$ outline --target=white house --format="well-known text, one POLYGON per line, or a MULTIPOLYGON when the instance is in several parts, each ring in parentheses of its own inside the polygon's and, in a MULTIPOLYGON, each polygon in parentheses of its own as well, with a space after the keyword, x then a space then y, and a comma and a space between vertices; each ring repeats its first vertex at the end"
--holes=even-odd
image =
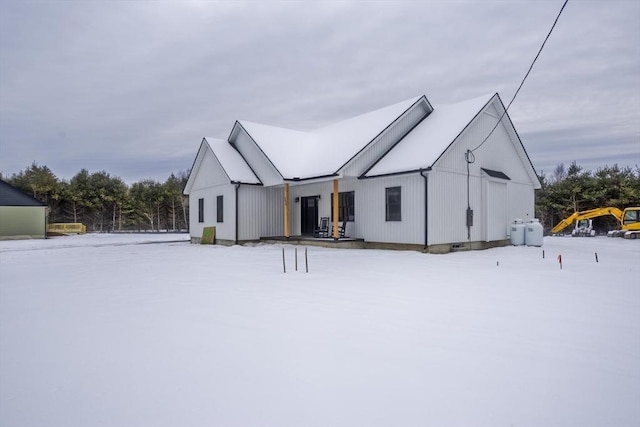
POLYGON ((298 131, 242 121, 235 123, 227 140, 203 138, 184 191, 190 197, 190 226, 192 241, 200 239, 204 226, 215 226, 219 243, 239 243, 269 238, 295 239, 312 235, 321 217, 332 217, 331 236, 338 238, 338 224, 346 224, 346 235, 366 247, 391 247, 443 252, 459 247, 482 248, 506 244, 509 238, 510 225, 514 218, 532 219, 534 215, 534 190, 540 187, 535 171, 519 137, 497 93, 454 104, 432 105, 424 95, 309 132, 298 131))

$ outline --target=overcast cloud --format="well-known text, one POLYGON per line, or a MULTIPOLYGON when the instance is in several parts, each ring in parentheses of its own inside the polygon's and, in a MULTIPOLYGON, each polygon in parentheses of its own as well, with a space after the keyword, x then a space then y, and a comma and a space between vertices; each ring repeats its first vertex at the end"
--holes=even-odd
MULTIPOLYGON (((563 0, 529 1, 152 1, 64 1, 0 0, 0 171, 7 176, 35 162, 49 166, 58 177, 69 179, 82 168, 106 171, 131 183, 147 177, 164 181, 171 173, 190 168, 203 135, 226 139, 237 118, 301 130, 311 129, 425 93, 432 103, 448 103, 496 92, 508 104, 562 6, 563 0)), ((592 171, 604 164, 636 167, 640 159, 640 2, 633 0, 570 0, 541 56, 509 112, 536 170, 550 173, 558 163, 574 161, 592 171)))

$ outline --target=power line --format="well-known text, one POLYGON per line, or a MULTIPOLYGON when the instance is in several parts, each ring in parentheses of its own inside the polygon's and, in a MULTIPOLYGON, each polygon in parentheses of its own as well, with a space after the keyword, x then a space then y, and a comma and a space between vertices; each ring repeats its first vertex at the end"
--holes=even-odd
POLYGON ((514 101, 525 81, 531 72, 533 67, 541 53, 546 43, 554 29, 564 9, 568 2, 568 0, 565 1, 558 14, 552 26, 544 40, 538 52, 525 75, 516 91, 513 96, 511 100, 491 131, 487 136, 478 146, 471 150, 467 150, 466 157, 468 163, 469 161, 469 153, 472 153, 481 147, 485 143, 495 130, 501 122, 503 118, 506 114, 509 108, 514 101))

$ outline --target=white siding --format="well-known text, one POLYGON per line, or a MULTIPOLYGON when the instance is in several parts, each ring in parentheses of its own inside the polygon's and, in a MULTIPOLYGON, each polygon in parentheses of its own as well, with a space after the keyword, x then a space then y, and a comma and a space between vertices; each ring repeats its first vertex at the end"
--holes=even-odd
POLYGON ((488 241, 492 241, 503 240, 507 238, 509 224, 512 222, 508 220, 507 213, 508 208, 507 203, 507 181, 503 180, 494 180, 485 178, 483 187, 483 207, 482 214, 484 217, 482 223, 473 225, 478 225, 483 227, 483 240, 488 241))
POLYGON ((467 178, 465 152, 478 146, 490 132, 499 116, 497 111, 491 104, 485 111, 479 115, 444 153, 434 166, 429 179, 429 244, 439 244, 460 243, 469 241, 492 241, 508 239, 509 225, 515 218, 531 219, 534 214, 534 185, 528 172, 529 165, 522 159, 524 154, 517 140, 512 140, 508 132, 502 124, 498 126, 490 138, 478 149, 474 152, 475 160, 470 166, 469 189, 470 206, 474 213, 474 221, 469 239, 466 225, 467 193, 467 178), (482 172, 481 168, 504 172, 511 180, 504 180, 489 178, 482 172))
MULTIPOLYGON (((424 179, 418 174, 360 180, 352 179, 339 179, 339 192, 354 192, 355 221, 347 223, 346 236, 363 239, 370 242, 389 243, 424 244, 424 179), (385 188, 401 186, 402 221, 386 221, 386 211, 385 188)), ((318 218, 325 216, 331 217, 331 195, 333 191, 333 181, 296 185, 290 187, 292 229, 290 234, 298 236, 301 232, 301 203, 295 203, 295 197, 320 196, 318 211, 318 218)))
MULTIPOLYGON (((290 194, 291 208, 290 212, 291 224, 291 235, 301 235, 301 202, 296 203, 294 199, 298 198, 314 196, 321 196, 318 206, 318 218, 323 217, 331 217, 331 194, 333 191, 333 181, 331 181, 308 184, 294 185, 290 186, 290 194)), ((354 189, 352 185, 344 188, 343 185, 346 181, 342 180, 339 183, 339 192, 350 191, 354 189)))
MULTIPOLYGON (((503 125, 501 124, 496 129, 488 140, 478 149, 474 153, 475 161, 471 166, 471 173, 480 177, 480 168, 495 170, 504 172, 512 181, 533 184, 527 172, 527 165, 520 156, 503 125)), ((490 115, 483 112, 476 119, 456 140, 445 152, 435 165, 441 169, 460 171, 466 171, 465 152, 469 149, 474 149, 481 143, 495 125, 497 112, 491 105, 488 109, 494 112, 490 115)))
POLYGON ((424 118, 427 113, 426 107, 422 102, 406 113, 396 122, 379 135, 375 140, 346 165, 342 170, 342 175, 347 176, 358 177, 369 168, 397 142, 403 137, 418 123, 424 118))
POLYGON ((262 237, 284 236, 284 193, 282 187, 267 187, 243 185, 238 189, 238 211, 239 233, 238 240, 256 240, 262 237))
POLYGON ((240 129, 234 142, 235 146, 253 170, 262 183, 266 186, 278 185, 282 183, 282 177, 260 149, 247 134, 244 130, 240 129))
POLYGON ((356 235, 368 242, 412 244, 424 244, 425 234, 424 230, 425 220, 425 195, 424 180, 420 174, 411 174, 360 180, 355 196, 356 235), (386 201, 385 188, 401 186, 401 221, 386 221, 386 201))
POLYGON ((194 171, 195 175, 194 181, 191 188, 193 190, 199 190, 229 183, 229 180, 226 174, 211 151, 207 149, 204 153, 202 160, 199 165, 198 170, 194 171))
MULTIPOLYGON (((479 176, 470 175, 470 205, 474 212, 474 224, 471 228, 471 241, 490 241, 503 240, 509 238, 509 226, 514 219, 519 218, 526 220, 534 218, 534 191, 531 184, 514 183, 513 181, 483 178, 479 176)), ((467 207, 466 184, 466 172, 458 172, 435 170, 429 173, 429 244, 443 244, 467 242, 466 211, 467 207)))
MULTIPOLYGON (((435 170, 429 173, 429 245, 436 244, 458 243, 468 241, 466 222, 467 199, 466 190, 467 173, 435 170)), ((474 212, 474 225, 471 229, 471 240, 478 241, 481 237, 481 228, 477 224, 482 224, 481 205, 482 190, 481 179, 477 177, 471 177, 470 184, 470 205, 474 212)))
POLYGON ((508 196, 508 220, 510 224, 515 219, 522 219, 526 221, 533 219, 535 216, 535 191, 531 185, 510 182, 507 184, 508 196))
POLYGON ((191 237, 202 238, 202 231, 205 226, 216 226, 216 239, 233 240, 235 237, 234 189, 224 171, 211 152, 207 150, 204 155, 195 174, 195 178, 189 196, 189 213, 190 233, 191 237), (217 223, 216 208, 216 198, 219 194, 224 196, 224 223, 217 223), (204 222, 199 222, 199 198, 204 198, 204 222))
POLYGON ((234 185, 229 184, 225 184, 198 190, 192 189, 189 198, 190 236, 198 238, 202 237, 203 227, 216 226, 216 238, 226 240, 235 240, 235 192, 234 185), (217 223, 217 196, 223 196, 223 222, 217 223), (204 199, 204 220, 201 224, 199 221, 199 198, 204 199))

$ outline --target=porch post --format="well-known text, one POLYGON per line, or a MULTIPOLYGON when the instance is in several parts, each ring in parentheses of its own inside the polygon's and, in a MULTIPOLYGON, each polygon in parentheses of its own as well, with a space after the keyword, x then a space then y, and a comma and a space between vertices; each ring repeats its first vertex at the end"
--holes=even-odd
POLYGON ((290 236, 290 221, 289 214, 290 216, 289 201, 289 184, 285 182, 284 187, 284 237, 288 239, 290 236))
POLYGON ((338 229, 339 217, 339 188, 338 179, 334 179, 333 182, 333 230, 332 232, 334 240, 338 240, 339 233, 338 229))

